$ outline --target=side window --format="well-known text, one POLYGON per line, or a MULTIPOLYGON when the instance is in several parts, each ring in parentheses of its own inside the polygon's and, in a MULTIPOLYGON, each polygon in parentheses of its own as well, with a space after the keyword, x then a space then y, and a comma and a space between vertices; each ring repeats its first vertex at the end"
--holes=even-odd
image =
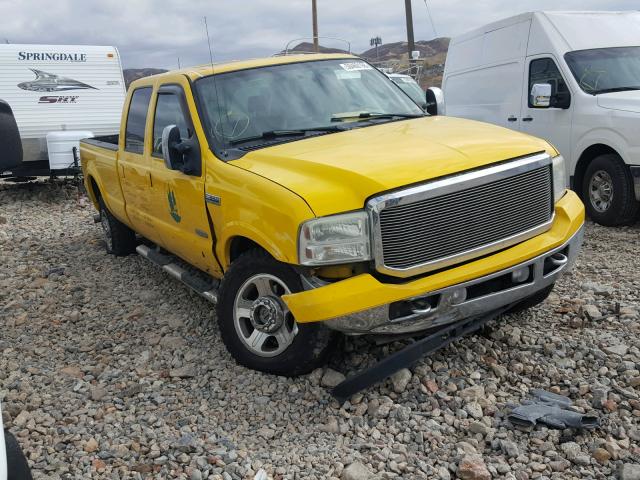
POLYGON ((529 107, 533 107, 532 100, 530 93, 534 84, 547 83, 551 85, 552 89, 551 107, 563 105, 570 101, 570 92, 564 79, 556 64, 551 57, 532 60, 529 67, 529 87, 528 91, 529 95, 529 107))
POLYGON ((188 130, 188 125, 178 94, 159 92, 157 99, 153 130, 153 156, 162 157, 162 135, 164 128, 170 125, 177 125, 179 129, 182 141, 187 139, 191 136, 188 130))
POLYGON ((149 103, 151 98, 152 88, 139 88, 133 92, 126 123, 125 140, 125 150, 129 152, 142 154, 144 150, 144 144, 145 128, 149 103))

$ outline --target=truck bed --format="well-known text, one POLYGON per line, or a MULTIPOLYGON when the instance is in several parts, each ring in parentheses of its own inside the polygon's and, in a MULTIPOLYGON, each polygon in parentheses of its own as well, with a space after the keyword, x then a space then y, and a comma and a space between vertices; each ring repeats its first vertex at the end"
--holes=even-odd
POLYGON ((98 137, 89 138, 81 140, 81 143, 86 143, 97 146, 99 147, 117 151, 118 147, 119 138, 119 134, 113 134, 115 135, 96 136, 98 137))

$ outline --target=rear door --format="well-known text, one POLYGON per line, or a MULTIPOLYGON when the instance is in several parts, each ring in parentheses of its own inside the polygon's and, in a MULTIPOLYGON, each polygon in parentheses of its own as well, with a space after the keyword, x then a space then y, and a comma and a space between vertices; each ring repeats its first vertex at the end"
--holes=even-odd
POLYGON ((127 113, 124 138, 120 140, 120 152, 118 166, 127 215, 136 232, 157 243, 159 238, 153 224, 150 175, 149 142, 145 135, 149 109, 153 90, 152 87, 140 87, 133 91, 127 113))
POLYGON ((568 161, 571 157, 571 125, 572 119, 571 92, 563 74, 560 70, 555 58, 548 54, 531 56, 527 58, 526 80, 522 97, 522 108, 521 131, 545 139, 554 145, 568 161), (552 86, 552 99, 550 108, 533 108, 530 92, 532 88, 535 83, 546 83, 552 86), (560 108, 554 105, 568 102, 568 108, 560 108))
MULTIPOLYGON (((188 98, 192 98, 188 82, 182 78, 172 83, 160 85, 153 102, 153 122, 151 127, 152 141, 152 149, 150 157, 154 195, 153 215, 155 224, 161 236, 163 245, 170 251, 202 270, 210 273, 220 270, 213 254, 213 241, 205 201, 205 173, 202 159, 199 165, 191 165, 189 174, 179 170, 171 170, 165 165, 162 149, 162 132, 168 125, 178 125, 182 141, 196 136, 190 113, 188 98)), ((200 153, 199 158, 204 158, 200 153)))

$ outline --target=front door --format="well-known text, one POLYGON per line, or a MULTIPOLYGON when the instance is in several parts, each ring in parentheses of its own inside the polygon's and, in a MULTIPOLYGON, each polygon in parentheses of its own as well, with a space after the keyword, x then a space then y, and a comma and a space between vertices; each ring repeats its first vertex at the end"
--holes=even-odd
POLYGON ((525 90, 522 96, 522 116, 520 126, 521 131, 547 140, 556 147, 568 162, 571 157, 571 126, 572 120, 571 95, 568 85, 554 58, 549 55, 537 55, 527 58, 527 76, 528 80, 525 84, 525 90), (552 85, 551 105, 547 108, 533 108, 530 92, 535 83, 547 83, 552 85))
POLYGON ((195 139, 196 135, 190 115, 185 90, 190 94, 188 82, 178 81, 174 83, 160 86, 155 96, 152 132, 151 173, 154 195, 154 221, 165 248, 198 268, 209 273, 221 272, 213 253, 213 240, 205 202, 205 172, 201 161, 200 146, 196 145, 198 164, 191 163, 188 168, 177 170, 169 169, 164 162, 162 148, 162 132, 168 125, 177 125, 182 140, 195 139))

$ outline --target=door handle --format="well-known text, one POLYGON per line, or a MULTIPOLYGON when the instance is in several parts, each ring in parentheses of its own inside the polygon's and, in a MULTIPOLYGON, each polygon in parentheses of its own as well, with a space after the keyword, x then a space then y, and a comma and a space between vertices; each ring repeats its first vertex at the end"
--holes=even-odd
POLYGON ((523 116, 522 121, 526 122, 530 122, 534 120, 533 119, 532 117, 524 117, 523 116))
POLYGON ((508 117, 508 121, 510 122, 514 122, 517 121, 517 117, 516 117, 512 115, 508 117))

